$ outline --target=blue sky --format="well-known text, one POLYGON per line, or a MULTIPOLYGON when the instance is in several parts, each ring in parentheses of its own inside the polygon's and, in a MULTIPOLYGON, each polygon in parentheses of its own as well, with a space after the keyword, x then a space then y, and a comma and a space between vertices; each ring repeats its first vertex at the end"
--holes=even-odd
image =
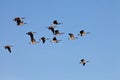
POLYGON ((0 42, 0 80, 57 80, 89 80, 119 80, 120 78, 119 73, 120 75, 120 47, 119 43, 120 39, 119 35, 120 33, 119 28, 120 30, 120 15, 119 17, 120 11, 120 0, 19 0, 21 1, 15 0, 1 0, 0 3, 0 37, 1 35, 0 42), (48 37, 52 40, 53 36, 50 31, 46 28, 51 24, 53 20, 57 20, 63 23, 56 28, 62 32, 66 33, 62 35, 56 37, 62 41, 56 44, 47 40, 45 44, 39 43, 40 44, 30 45, 29 42, 30 40, 28 35, 25 34, 29 31, 38 32, 34 35, 36 40, 37 40, 43 36, 48 37), (92 33, 81 38, 74 40, 68 40, 68 33, 72 33, 76 35, 83 29, 88 32, 92 33), (15 22, 11 20, 16 17, 27 17, 23 20, 28 24, 21 26, 17 26, 15 22), (11 54, 3 47, 8 44, 13 45, 12 52, 11 54), (90 61, 86 66, 82 66, 79 62, 83 58, 90 61))

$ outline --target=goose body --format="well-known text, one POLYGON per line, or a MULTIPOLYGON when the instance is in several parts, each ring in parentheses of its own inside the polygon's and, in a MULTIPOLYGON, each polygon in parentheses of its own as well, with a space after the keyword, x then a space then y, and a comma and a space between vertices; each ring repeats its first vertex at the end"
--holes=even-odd
POLYGON ((63 23, 59 23, 56 19, 55 21, 54 19, 53 24, 56 25, 62 24, 63 23))
POLYGON ((62 34, 59 30, 54 30, 54 35, 60 35, 65 33, 63 31, 62 34))
POLYGON ((50 41, 52 42, 57 43, 62 40, 57 40, 56 36, 55 38, 54 36, 52 40, 50 41))
POLYGON ((18 26, 20 26, 24 24, 27 24, 23 22, 25 21, 21 20, 25 18, 15 17, 17 18, 15 18, 12 20, 16 22, 18 26))
POLYGON ((7 45, 3 47, 6 49, 11 53, 11 47, 14 47, 11 45, 7 45))
POLYGON ((49 26, 48 29, 51 30, 51 31, 54 35, 54 26, 49 26))
POLYGON ((80 64, 83 64, 84 67, 85 65, 88 61, 84 60, 86 59, 81 59, 80 64))
POLYGON ((90 32, 85 32, 84 30, 80 30, 79 34, 78 35, 82 36, 80 37, 87 35, 85 34, 90 34, 90 32))
POLYGON ((40 43, 36 41, 33 34, 37 32, 33 32, 29 31, 31 32, 25 33, 30 36, 30 40, 31 40, 30 44, 33 44, 40 43))
POLYGON ((74 34, 70 33, 68 33, 69 37, 69 39, 73 40, 78 38, 79 37, 75 37, 74 34))
POLYGON ((41 39, 44 44, 46 40, 49 40, 49 38, 41 37, 40 41, 41 39))

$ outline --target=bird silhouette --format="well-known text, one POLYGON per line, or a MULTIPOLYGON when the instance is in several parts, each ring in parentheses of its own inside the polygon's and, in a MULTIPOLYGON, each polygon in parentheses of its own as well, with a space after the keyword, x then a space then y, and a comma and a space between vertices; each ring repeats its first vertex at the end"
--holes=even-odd
POLYGON ((49 40, 49 38, 42 37, 38 40, 42 40, 42 41, 44 44, 46 40, 49 40))
POLYGON ((33 34, 37 32, 33 32, 32 31, 25 33, 30 36, 31 40, 32 38, 33 40, 34 36, 33 34))
POLYGON ((77 34, 81 36, 81 37, 87 34, 90 34, 90 32, 85 32, 84 30, 80 30, 79 34, 77 34))
POLYGON ((11 53, 11 47, 14 47, 11 45, 7 45, 3 47, 6 49, 11 53))
POLYGON ((78 39, 78 37, 75 37, 74 34, 70 33, 68 33, 70 41, 71 40, 78 39))
POLYGON ((40 42, 36 41, 33 34, 37 32, 33 32, 31 31, 26 33, 26 34, 30 36, 30 40, 31 40, 30 44, 35 44, 40 42))
POLYGON ((22 17, 24 18, 17 17, 12 20, 16 22, 18 26, 20 26, 24 24, 27 24, 23 22, 25 21, 21 20, 26 18, 22 17))
POLYGON ((51 31, 54 35, 54 30, 55 26, 48 26, 50 27, 46 27, 50 30, 51 30, 51 31))
POLYGON ((80 64, 83 64, 84 67, 86 63, 90 61, 86 61, 85 59, 81 59, 80 64))
POLYGON ((56 36, 55 38, 54 36, 52 40, 50 41, 52 42, 57 43, 62 40, 57 40, 56 36))
POLYGON ((59 30, 54 30, 54 35, 60 35, 65 33, 63 31, 62 34, 59 30))
POLYGON ((56 25, 62 24, 63 23, 59 23, 56 19, 55 21, 54 19, 53 24, 56 25))

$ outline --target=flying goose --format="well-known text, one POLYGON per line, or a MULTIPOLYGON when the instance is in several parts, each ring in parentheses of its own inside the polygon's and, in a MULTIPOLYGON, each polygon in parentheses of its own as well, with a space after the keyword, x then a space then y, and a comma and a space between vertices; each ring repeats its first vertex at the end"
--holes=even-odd
POLYGON ((62 24, 63 23, 59 23, 56 19, 55 21, 54 19, 53 24, 56 25, 62 24))
POLYGON ((42 41, 44 44, 46 40, 49 40, 49 38, 42 37, 38 40, 42 40, 42 41))
POLYGON ((40 43, 36 41, 33 34, 37 32, 33 32, 32 31, 25 33, 30 36, 31 41, 30 44, 31 44, 40 43))
POLYGON ((60 35, 65 33, 63 31, 61 34, 59 30, 54 30, 54 35, 60 35))
POLYGON ((25 33, 30 36, 31 40, 32 38, 33 40, 34 36, 33 34, 37 32, 33 32, 32 31, 25 33))
POLYGON ((84 30, 80 30, 79 34, 77 34, 81 36, 81 37, 87 34, 90 34, 90 32, 85 32, 84 30))
POLYGON ((55 26, 48 26, 47 28, 52 31, 53 35, 54 34, 54 30, 55 26))
POLYGON ((26 18, 22 17, 24 18, 17 17, 12 20, 16 22, 18 26, 20 26, 24 24, 27 24, 23 22, 25 21, 21 20, 26 18))
POLYGON ((90 61, 86 61, 85 59, 81 59, 80 64, 83 64, 84 67, 86 63, 90 61))
POLYGON ((75 37, 74 34, 70 33, 68 33, 69 37, 69 39, 74 40, 74 39, 78 39, 78 37, 75 37))
POLYGON ((56 36, 55 38, 54 36, 52 40, 50 41, 52 42, 57 43, 62 40, 57 40, 56 36))
POLYGON ((11 45, 7 45, 3 47, 6 49, 11 53, 11 47, 14 47, 11 45))

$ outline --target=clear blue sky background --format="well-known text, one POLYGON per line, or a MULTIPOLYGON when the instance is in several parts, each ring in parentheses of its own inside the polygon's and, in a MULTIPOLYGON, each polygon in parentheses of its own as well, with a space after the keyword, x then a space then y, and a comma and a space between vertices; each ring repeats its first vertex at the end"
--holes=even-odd
POLYGON ((0 80, 119 80, 120 78, 120 21, 120 0, 0 0, 0 37, 1 35, 0 42, 0 80), (52 39, 54 37, 51 33, 46 27, 50 25, 55 19, 63 23, 57 28, 62 32, 66 33, 63 35, 57 36, 57 38, 63 40, 57 44, 48 41, 44 44, 41 43, 33 45, 29 44, 30 40, 28 35, 25 34, 29 31, 37 32, 35 35, 36 40, 43 36, 48 37, 52 39), (68 34, 69 32, 77 35, 82 28, 87 31, 92 33, 76 40, 68 40, 68 34), (16 25, 16 24, 12 19, 18 16, 21 17, 26 17, 25 22, 28 23, 20 27, 16 25), (8 44, 13 45, 12 52, 11 54, 3 47, 8 44), (83 66, 78 62, 83 58, 90 61, 86 66, 83 66))

